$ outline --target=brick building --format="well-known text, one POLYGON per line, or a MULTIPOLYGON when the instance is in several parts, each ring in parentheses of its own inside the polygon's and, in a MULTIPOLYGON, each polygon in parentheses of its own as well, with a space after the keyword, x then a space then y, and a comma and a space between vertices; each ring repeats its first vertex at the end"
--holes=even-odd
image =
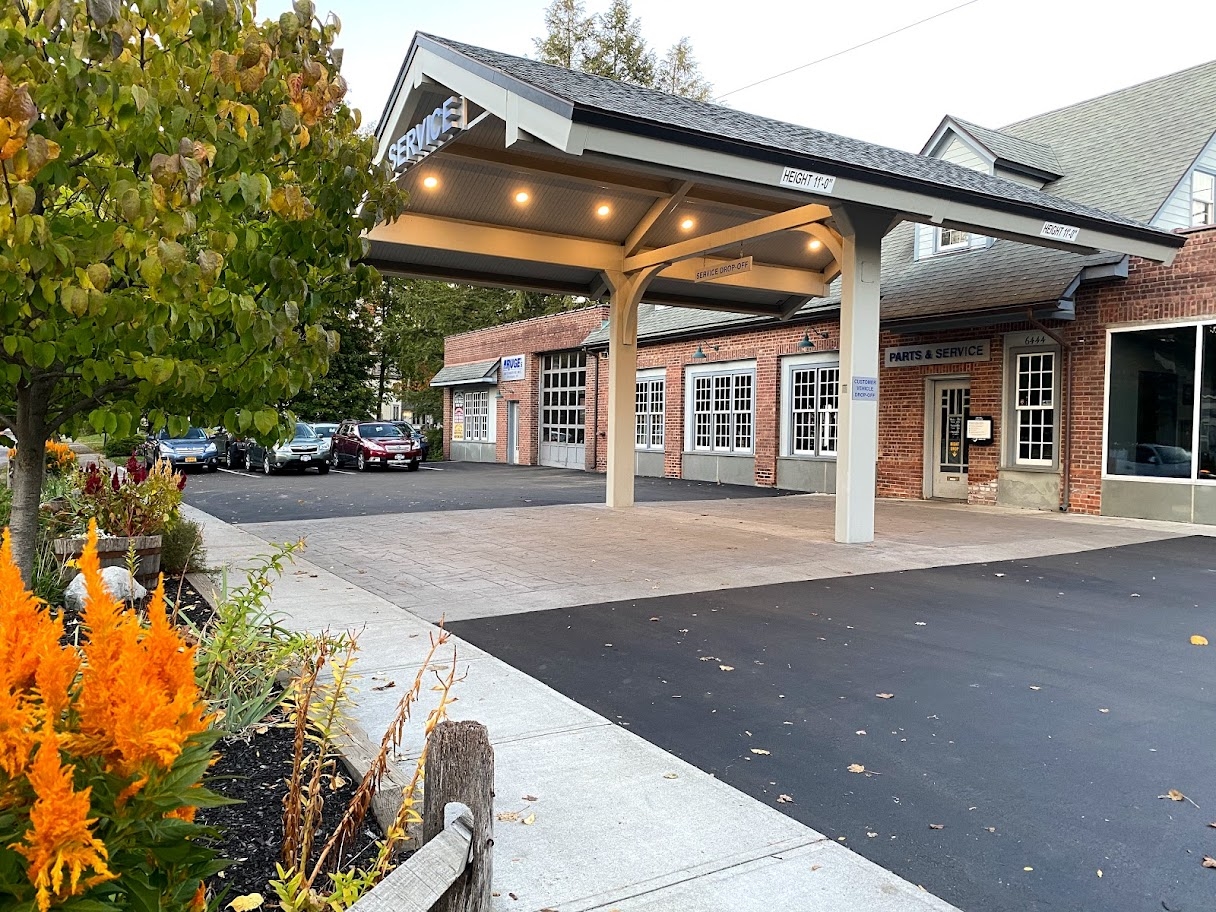
MULTIPOLYGON (((1185 235, 1187 243, 1169 267, 1118 254, 1078 255, 931 225, 903 223, 883 241, 877 494, 1216 523, 1216 122, 1216 62, 1193 68, 994 131, 947 116, 921 153, 1185 235)), ((643 303, 638 311, 636 473, 834 492, 841 385, 838 288, 785 319, 643 303)), ((598 306, 448 338, 437 386, 445 386, 445 452, 450 458, 571 466, 603 471, 607 463, 608 307, 598 306)))

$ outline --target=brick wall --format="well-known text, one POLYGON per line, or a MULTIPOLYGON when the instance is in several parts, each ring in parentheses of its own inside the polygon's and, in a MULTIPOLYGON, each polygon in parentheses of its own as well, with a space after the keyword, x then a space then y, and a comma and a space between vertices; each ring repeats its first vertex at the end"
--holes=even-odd
MULTIPOLYGON (((496 462, 506 462, 508 442, 507 426, 508 402, 519 402, 519 464, 536 465, 539 457, 539 421, 538 408, 542 353, 579 348, 586 336, 608 318, 607 304, 589 307, 450 336, 445 339, 445 366, 476 362, 517 354, 525 354, 525 380, 499 383, 498 390, 504 398, 496 401, 496 462)), ((450 442, 452 387, 444 391, 445 458, 450 458, 450 442)), ((590 439, 591 410, 588 406, 588 444, 590 439)))
MULTIPOLYGON (((1081 288, 1076 301, 1077 320, 1050 324, 1073 348, 1073 402, 1066 402, 1065 357, 1060 358, 1060 408, 1070 408, 1073 416, 1071 510, 1097 514, 1100 510, 1106 345, 1106 328, 1131 323, 1216 318, 1216 228, 1188 232, 1188 242, 1170 268, 1132 259, 1128 279, 1081 288)), ((986 362, 881 368, 877 494, 884 497, 923 497, 926 381, 931 377, 965 377, 971 384, 971 413, 993 416, 995 443, 969 448, 969 503, 995 503, 1003 450, 1004 334, 1035 329, 1023 320, 993 326, 922 333, 881 332, 880 347, 988 339, 991 358, 986 362)), ((639 346, 638 369, 664 368, 666 379, 666 422, 664 472, 669 478, 681 475, 684 443, 685 367, 740 360, 756 361, 755 484, 775 485, 780 433, 780 374, 782 357, 801 353, 797 346, 808 328, 817 352, 838 349, 838 325, 834 319, 813 324, 772 326, 723 335, 639 346), (699 344, 708 358, 693 362, 692 355, 699 344)), ((520 401, 521 463, 534 464, 537 456, 538 353, 578 347, 584 337, 608 316, 608 306, 598 306, 448 338, 446 364, 467 363, 520 352, 527 353, 527 380, 500 386, 506 398, 520 401)), ((587 466, 606 471, 607 359, 604 352, 587 352, 587 466)), ((499 461, 506 460, 506 409, 500 405, 498 419, 499 461)), ((450 392, 445 397, 445 427, 450 426, 450 392)))

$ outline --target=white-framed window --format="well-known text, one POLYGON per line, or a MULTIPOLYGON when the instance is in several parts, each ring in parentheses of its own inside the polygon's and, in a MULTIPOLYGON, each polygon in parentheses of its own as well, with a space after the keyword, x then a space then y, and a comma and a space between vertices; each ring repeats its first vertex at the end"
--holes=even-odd
POLYGON ((1192 173, 1191 184, 1191 194, 1192 206, 1191 225, 1195 227, 1209 225, 1216 223, 1216 175, 1203 171, 1197 170, 1192 173))
POLYGON ((1058 355, 1054 350, 1046 351, 1018 352, 1013 353, 1013 404, 1015 433, 1013 459, 1015 465, 1038 466, 1052 466, 1056 457, 1056 396, 1058 355))
POLYGON ((939 227, 934 230, 934 254, 966 249, 971 246, 971 233, 951 228, 939 227))
POLYGON ((490 411, 489 399, 490 395, 488 391, 465 391, 464 396, 465 413, 464 426, 464 440, 478 442, 489 442, 493 440, 489 421, 490 411))
POLYGON ((654 450, 662 451, 664 447, 665 427, 665 378, 663 369, 638 372, 636 384, 635 413, 636 428, 635 441, 637 449, 654 450))
POLYGON ((755 363, 748 361, 689 367, 686 376, 686 447, 689 451, 704 452, 752 454, 754 446, 755 363))
POLYGON ((782 387, 781 452, 783 456, 816 457, 833 458, 837 455, 840 370, 836 351, 786 357, 782 363, 782 387))

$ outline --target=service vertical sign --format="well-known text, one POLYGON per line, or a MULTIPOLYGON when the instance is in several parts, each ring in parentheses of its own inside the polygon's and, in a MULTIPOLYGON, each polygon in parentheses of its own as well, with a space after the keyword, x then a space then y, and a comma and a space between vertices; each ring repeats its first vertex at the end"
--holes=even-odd
POLYGON ((464 441, 465 396, 464 392, 456 392, 453 397, 453 416, 452 441, 464 441))

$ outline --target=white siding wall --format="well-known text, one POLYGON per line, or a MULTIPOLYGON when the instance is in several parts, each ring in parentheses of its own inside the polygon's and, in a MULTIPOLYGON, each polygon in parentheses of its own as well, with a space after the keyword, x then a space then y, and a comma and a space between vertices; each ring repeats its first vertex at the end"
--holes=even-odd
POLYGON ((1216 175, 1216 137, 1213 137, 1199 157, 1194 167, 1183 176, 1168 199, 1152 222, 1153 226, 1166 230, 1191 227, 1191 172, 1196 169, 1216 175))
MULTIPOLYGON (((934 151, 929 155, 974 170, 991 174, 993 169, 988 160, 969 144, 953 134, 947 133, 934 151)), ((935 228, 929 225, 917 224, 914 245, 914 259, 934 256, 934 240, 935 228)), ((991 239, 977 235, 971 235, 971 249, 983 248, 991 243, 991 239)))

